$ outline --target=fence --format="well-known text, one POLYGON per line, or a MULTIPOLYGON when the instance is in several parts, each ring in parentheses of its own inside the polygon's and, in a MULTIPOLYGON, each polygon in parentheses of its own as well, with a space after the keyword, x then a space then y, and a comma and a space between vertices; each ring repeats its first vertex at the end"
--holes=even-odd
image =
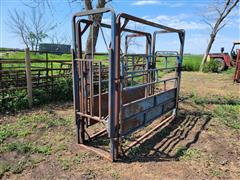
POLYGON ((5 95, 9 93, 9 92, 21 89, 25 89, 28 93, 29 106, 33 105, 32 104, 32 99, 31 95, 32 89, 37 88, 44 88, 53 89, 55 84, 55 80, 61 78, 67 78, 71 76, 71 66, 72 66, 70 58, 68 59, 55 59, 50 59, 49 56, 52 56, 51 52, 44 52, 30 51, 28 49, 24 50, 0 50, 0 92, 2 101, 3 103, 3 99, 10 98, 10 97, 5 95))

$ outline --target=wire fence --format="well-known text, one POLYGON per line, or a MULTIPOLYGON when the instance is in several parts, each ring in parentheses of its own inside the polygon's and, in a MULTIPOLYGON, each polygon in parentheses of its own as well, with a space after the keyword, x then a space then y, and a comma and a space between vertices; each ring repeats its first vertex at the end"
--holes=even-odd
POLYGON ((1 101, 3 102, 4 99, 15 98, 13 97, 9 97, 10 92, 23 89, 28 91, 28 98, 33 98, 29 96, 29 92, 35 89, 42 88, 48 89, 50 92, 54 93, 53 91, 56 81, 57 80, 63 78, 70 78, 72 73, 71 54, 57 55, 50 52, 29 51, 28 49, 24 50, 11 50, 8 49, 4 50, 0 50, 0 89, 1 101))

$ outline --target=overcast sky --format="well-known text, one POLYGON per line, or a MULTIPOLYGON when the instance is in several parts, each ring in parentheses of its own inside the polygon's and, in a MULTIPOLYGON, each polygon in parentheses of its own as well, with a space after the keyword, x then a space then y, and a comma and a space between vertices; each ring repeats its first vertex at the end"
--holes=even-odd
MULTIPOLYGON (((200 54, 204 52, 209 37, 210 29, 202 20, 202 14, 207 14, 209 17, 214 16, 214 12, 209 9, 210 5, 214 0, 170 0, 166 1, 160 0, 159 1, 155 0, 114 0, 108 5, 115 9, 117 13, 124 12, 165 25, 181 29, 185 29, 186 31, 185 53, 200 54)), ((71 18, 74 13, 82 10, 83 8, 80 3, 75 3, 69 4, 68 1, 58 0, 49 0, 52 2, 51 9, 45 7, 44 14, 46 22, 53 24, 57 23, 57 28, 49 34, 54 34, 61 38, 66 38, 71 42, 71 18)), ((12 34, 10 29, 7 25, 9 11, 15 10, 28 12, 30 11, 26 4, 31 6, 31 0, 0 0, 0 47, 23 48, 24 46, 20 39, 12 34)), ((226 51, 230 50, 233 41, 240 40, 240 9, 235 9, 230 15, 228 25, 223 29, 219 33, 212 49, 212 52, 216 52, 220 50, 221 47, 225 47, 226 51)), ((171 48, 171 43, 174 44, 174 40, 170 38, 168 42, 163 45, 167 48, 171 48)), ((99 42, 97 48, 99 51, 103 51, 104 46, 103 42, 99 42)), ((106 22, 109 17, 104 17, 106 22)), ((106 34, 107 38, 110 35, 106 34)))

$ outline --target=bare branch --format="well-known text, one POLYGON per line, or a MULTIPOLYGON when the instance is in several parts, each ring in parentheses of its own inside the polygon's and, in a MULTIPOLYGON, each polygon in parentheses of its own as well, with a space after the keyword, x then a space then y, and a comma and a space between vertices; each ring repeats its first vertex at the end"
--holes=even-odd
POLYGON ((239 0, 236 0, 232 5, 222 17, 222 20, 224 20, 232 10, 235 6, 236 7, 239 2, 239 0))
POLYGON ((211 27, 212 30, 214 28, 212 24, 209 22, 207 21, 209 20, 203 19, 202 21, 211 27))
POLYGON ((233 8, 237 6, 239 2, 239 0, 227 0, 224 5, 222 9, 217 7, 215 9, 219 16, 214 23, 214 25, 213 27, 212 25, 213 23, 211 23, 205 18, 204 22, 209 25, 211 26, 212 30, 210 36, 209 42, 207 47, 206 50, 205 54, 202 60, 201 66, 200 67, 200 71, 204 70, 203 69, 203 67, 207 60, 208 55, 211 49, 212 45, 214 42, 218 32, 226 26, 227 22, 223 20, 227 19, 226 18, 230 13, 233 9, 233 8))
MULTIPOLYGON (((70 3, 79 2, 80 2, 83 4, 84 4, 86 10, 90 10, 96 8, 101 8, 105 7, 106 4, 112 1, 113 0, 95 0, 96 4, 96 7, 94 7, 93 0, 67 0, 70 7, 70 3)), ((87 37, 86 52, 92 52, 92 46, 94 49, 93 51, 95 51, 96 43, 97 43, 97 39, 99 32, 99 28, 98 26, 94 26, 93 28, 90 29, 88 38, 87 37), (94 36, 93 38, 91 37, 92 31, 93 31, 94 36), (92 29, 94 30, 90 30, 92 29), (92 43, 93 41, 93 45, 92 43)), ((46 5, 51 11, 52 6, 51 4, 52 0, 31 0, 35 8, 41 6, 45 7, 46 5)), ((88 18, 91 20, 95 20, 94 21, 98 22, 98 25, 102 20, 102 14, 97 14, 88 18)))
POLYGON ((227 23, 224 23, 224 24, 220 26, 217 30, 218 33, 222 28, 224 28, 225 27, 227 23))
POLYGON ((8 25, 12 32, 12 33, 21 38, 21 39, 26 46, 27 47, 31 47, 32 50, 37 50, 38 48, 39 43, 48 36, 47 33, 52 30, 54 26, 52 26, 44 21, 43 14, 39 9, 33 8, 31 9, 33 11, 29 14, 31 15, 26 16, 24 12, 20 12, 14 9, 14 13, 9 12, 9 18, 8 25))

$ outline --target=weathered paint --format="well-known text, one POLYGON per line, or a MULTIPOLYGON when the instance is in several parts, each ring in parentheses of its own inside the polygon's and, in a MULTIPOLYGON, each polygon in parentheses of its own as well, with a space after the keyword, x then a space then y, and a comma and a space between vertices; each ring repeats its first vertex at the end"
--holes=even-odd
POLYGON ((153 96, 132 102, 123 106, 122 127, 122 135, 128 134, 133 130, 139 128, 147 123, 156 119, 166 113, 172 110, 176 107, 176 88, 174 88, 163 93, 159 93, 159 94, 153 96))

